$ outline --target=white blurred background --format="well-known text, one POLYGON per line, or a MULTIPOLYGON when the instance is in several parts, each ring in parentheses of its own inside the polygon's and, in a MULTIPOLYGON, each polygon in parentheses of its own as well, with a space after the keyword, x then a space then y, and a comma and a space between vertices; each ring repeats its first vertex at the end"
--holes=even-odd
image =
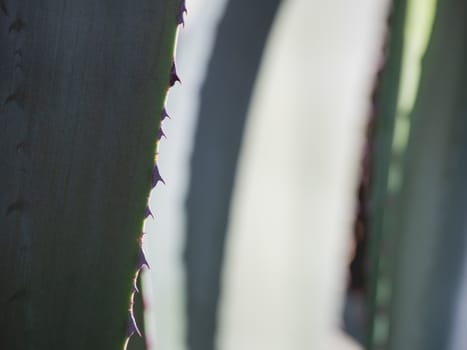
MULTIPOLYGON (((284 0, 280 5, 268 39, 245 123, 245 134, 241 144, 226 232, 215 335, 215 350, 359 349, 358 345, 340 331, 344 295, 361 155, 372 87, 384 35, 388 1, 356 0, 351 2, 339 0, 284 0)), ((167 137, 159 144, 159 168, 167 184, 154 189, 150 203, 156 219, 146 221, 145 249, 152 268, 144 275, 144 292, 147 303, 146 332, 152 350, 207 350, 187 347, 188 325, 185 308, 188 296, 184 267, 184 255, 187 229, 186 200, 190 184, 190 161, 195 143, 201 91, 207 73, 219 23, 225 14, 227 0, 187 0, 188 14, 185 27, 180 31, 177 53, 177 68, 183 83, 170 90, 167 109, 172 118, 164 121, 163 128, 167 137)), ((243 73, 239 65, 238 76, 243 73)))

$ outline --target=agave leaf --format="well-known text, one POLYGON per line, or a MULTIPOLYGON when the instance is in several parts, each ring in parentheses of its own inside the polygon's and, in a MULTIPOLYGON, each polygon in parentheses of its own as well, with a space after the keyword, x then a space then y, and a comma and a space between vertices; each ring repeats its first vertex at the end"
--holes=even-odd
POLYGON ((168 86, 179 7, 179 0, 145 0, 132 2, 124 0, 42 1, 7 1, 9 16, 0 13, 0 306, 0 349, 119 349, 123 347, 127 329, 129 300, 138 257, 140 235, 151 177, 160 118, 168 86))
POLYGON ((393 237, 388 232, 388 223, 393 219, 394 205, 387 190, 388 176, 392 153, 392 144, 394 132, 402 62, 402 52, 404 41, 404 33, 406 13, 406 0, 394 0, 388 23, 387 45, 384 65, 377 82, 373 121, 370 139, 370 153, 371 181, 369 211, 370 246, 369 253, 370 278, 369 293, 369 335, 368 344, 370 348, 376 343, 380 342, 378 333, 377 324, 379 312, 381 302, 376 299, 377 288, 380 282, 380 276, 385 274, 388 266, 383 263, 393 253, 389 250, 391 242, 387 242, 393 237))
POLYGON ((431 39, 423 59, 419 89, 411 117, 411 129, 404 166, 397 226, 397 250, 394 279, 394 297, 391 315, 389 349, 427 350, 448 349, 461 273, 466 251, 466 228, 465 213, 467 206, 467 120, 466 115, 467 103, 465 98, 467 91, 467 3, 456 0, 438 1, 431 39))
MULTIPOLYGON (((448 349, 453 342, 452 337, 458 302, 461 273, 466 256, 465 225, 467 158, 465 153, 466 147, 467 131, 465 94, 467 86, 467 71, 465 67, 467 27, 465 23, 466 3, 454 0, 438 2, 432 33, 428 24, 430 15, 429 3, 410 0, 408 4, 413 18, 405 22, 406 40, 403 55, 414 61, 404 65, 398 101, 398 111, 394 115, 395 120, 391 150, 391 160, 387 166, 387 187, 382 183, 380 193, 386 192, 385 196, 379 198, 379 208, 383 213, 374 216, 374 222, 381 218, 380 226, 374 226, 374 287, 372 316, 371 349, 415 350, 420 349, 448 349), (416 16, 425 11, 425 28, 421 30, 416 16), (426 38, 431 38, 422 60, 426 38)), ((396 50, 391 57, 399 54, 396 50)), ((384 172, 379 174, 381 180, 384 172)))
POLYGON ((224 246, 232 191, 247 112, 266 40, 280 2, 279 0, 259 0, 252 3, 248 0, 230 0, 223 19, 220 24, 207 76, 201 92, 201 103, 192 159, 190 185, 187 201, 187 239, 185 257, 187 273, 187 283, 188 345, 191 350, 209 350, 215 348, 215 336, 217 328, 217 307, 220 291, 220 279, 223 263, 224 246))

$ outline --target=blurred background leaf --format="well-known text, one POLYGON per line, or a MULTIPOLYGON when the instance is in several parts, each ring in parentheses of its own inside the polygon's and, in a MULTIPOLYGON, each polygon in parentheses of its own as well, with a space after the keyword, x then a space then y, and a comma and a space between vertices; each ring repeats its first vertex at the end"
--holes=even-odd
POLYGON ((148 281, 155 297, 149 329, 157 329, 156 340, 162 350, 201 349, 334 349, 357 346, 340 333, 339 328, 353 225, 361 152, 366 139, 369 162, 368 175, 371 186, 367 201, 367 238, 371 241, 362 258, 363 288, 358 303, 367 302, 366 317, 346 321, 359 341, 368 333, 368 349, 464 349, 458 321, 464 317, 465 301, 461 292, 465 255, 463 212, 465 207, 463 187, 465 126, 463 121, 465 5, 460 1, 393 0, 389 20, 387 3, 362 0, 344 6, 340 0, 324 2, 299 0, 262 5, 233 0, 227 4, 206 0, 211 6, 194 7, 193 21, 200 25, 181 34, 179 56, 184 88, 193 92, 187 104, 176 90, 168 104, 176 118, 167 123, 169 139, 161 145, 161 159, 176 195, 155 194, 159 215, 147 228, 158 231, 148 239, 156 266, 148 281), (368 114, 372 115, 368 135, 365 131, 368 114), (170 157, 169 146, 177 149, 170 157))
POLYGON ((276 0, 257 0, 253 5, 247 0, 230 0, 217 30, 217 36, 205 81, 201 90, 200 107, 191 162, 191 172, 186 205, 187 212, 185 258, 187 296, 188 348, 192 350, 215 350, 215 338, 217 326, 217 308, 220 291, 220 282, 224 253, 224 244, 229 214, 230 205, 239 152, 252 91, 267 37, 280 1, 276 0))
POLYGON ((467 205, 465 187, 466 171, 465 142, 467 135, 465 95, 466 28, 465 24, 466 4, 461 1, 439 1, 434 12, 434 3, 418 2, 409 2, 408 20, 406 36, 407 42, 406 67, 402 72, 402 82, 410 86, 402 85, 398 106, 393 152, 398 152, 399 163, 390 165, 388 191, 397 191, 394 201, 394 218, 387 235, 392 235, 393 247, 387 263, 391 268, 385 278, 385 292, 382 287, 380 292, 387 295, 388 310, 381 316, 386 324, 385 342, 376 331, 372 338, 377 341, 374 349, 449 349, 453 343, 452 339, 460 288, 465 255, 465 209, 467 205), (435 12, 432 31, 430 25, 435 12))

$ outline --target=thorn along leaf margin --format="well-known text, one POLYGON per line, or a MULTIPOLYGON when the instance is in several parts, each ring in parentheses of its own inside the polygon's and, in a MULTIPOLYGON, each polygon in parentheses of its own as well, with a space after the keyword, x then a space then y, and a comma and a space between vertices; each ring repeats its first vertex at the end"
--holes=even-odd
MULTIPOLYGON (((127 332, 127 337, 125 343, 125 350, 130 339, 135 333, 142 337, 142 335, 135 320, 133 307, 135 294, 140 292, 137 286, 137 281, 140 271, 145 267, 150 268, 149 264, 146 258, 142 246, 141 248, 143 232, 139 238, 140 244, 140 248, 137 259, 135 276, 134 277, 132 290, 130 298, 129 317, 127 332)), ((180 0, 178 12, 176 17, 177 25, 182 25, 184 28, 185 22, 185 14, 188 12, 186 6, 186 0, 180 0)), ((177 73, 175 61, 173 59, 169 74, 168 84, 168 88, 172 87, 177 82, 182 83, 177 73)), ((152 171, 151 180, 151 186, 152 190, 159 182, 165 183, 162 177, 161 177, 157 163, 155 163, 152 171)), ((169 118, 165 105, 161 111, 159 128, 157 136, 157 142, 160 141, 162 137, 167 138, 166 137, 162 129, 162 122, 167 118, 169 118)), ((148 203, 145 208, 144 219, 150 217, 154 218, 153 214, 148 203)))
POLYGON ((180 3, 179 8, 179 12, 177 17, 177 21, 178 25, 182 25, 184 28, 185 23, 184 19, 184 15, 189 11, 187 11, 186 2, 185 0, 181 0, 180 3))

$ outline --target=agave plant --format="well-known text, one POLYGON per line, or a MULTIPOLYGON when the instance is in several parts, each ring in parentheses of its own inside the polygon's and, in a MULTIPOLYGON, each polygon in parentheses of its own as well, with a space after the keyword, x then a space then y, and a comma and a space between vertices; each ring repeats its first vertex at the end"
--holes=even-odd
POLYGON ((467 135, 465 92, 466 22, 467 5, 462 1, 455 0, 439 1, 408 1, 395 1, 395 19, 392 27, 393 37, 388 54, 388 63, 377 108, 380 112, 377 135, 380 145, 376 147, 374 174, 373 209, 373 287, 369 349, 415 350, 462 349, 466 346, 454 337, 455 322, 458 318, 456 308, 465 297, 459 294, 466 253, 465 212, 467 197, 465 191, 466 168, 465 142, 467 135))
POLYGON ((150 189, 162 180, 154 156, 161 121, 167 115, 164 106, 168 88, 178 80, 173 55, 177 26, 184 23, 185 0, 143 0, 139 1, 109 0, 59 1, 55 0, 33 1, 1 0, 0 8, 0 239, 0 349, 121 349, 129 336, 137 331, 131 307, 137 272, 146 262, 140 245, 143 219, 151 213, 146 204, 150 189))

